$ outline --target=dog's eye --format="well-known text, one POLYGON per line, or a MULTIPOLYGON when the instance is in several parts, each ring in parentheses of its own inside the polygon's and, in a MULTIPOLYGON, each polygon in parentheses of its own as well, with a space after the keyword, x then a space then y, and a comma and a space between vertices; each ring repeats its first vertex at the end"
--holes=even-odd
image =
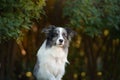
POLYGON ((66 37, 67 37, 67 34, 65 33, 61 34, 66 37))
POLYGON ((54 33, 54 36, 58 36, 58 33, 54 33))

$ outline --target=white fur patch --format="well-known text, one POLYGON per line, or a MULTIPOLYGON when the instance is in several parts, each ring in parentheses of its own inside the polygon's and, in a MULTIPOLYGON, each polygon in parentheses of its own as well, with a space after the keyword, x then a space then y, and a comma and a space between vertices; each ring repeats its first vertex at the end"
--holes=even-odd
POLYGON ((63 48, 57 47, 58 46, 53 46, 50 48, 46 48, 46 40, 45 40, 41 47, 38 51, 37 55, 38 65, 39 67, 37 72, 35 76, 36 76, 38 80, 61 80, 61 79, 65 72, 65 65, 68 61, 67 60, 67 51, 64 51, 63 48))

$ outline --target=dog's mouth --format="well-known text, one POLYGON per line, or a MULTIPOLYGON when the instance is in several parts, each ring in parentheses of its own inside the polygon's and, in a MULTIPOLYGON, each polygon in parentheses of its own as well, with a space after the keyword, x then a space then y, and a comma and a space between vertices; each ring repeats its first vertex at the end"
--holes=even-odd
POLYGON ((64 44, 61 43, 57 44, 62 46, 64 44))
POLYGON ((59 47, 63 47, 65 45, 63 43, 59 43, 58 45, 59 47))

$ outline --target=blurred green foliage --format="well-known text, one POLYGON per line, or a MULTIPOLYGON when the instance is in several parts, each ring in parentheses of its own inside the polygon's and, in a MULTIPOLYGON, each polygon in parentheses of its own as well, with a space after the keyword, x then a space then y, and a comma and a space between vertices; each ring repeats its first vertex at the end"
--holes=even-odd
MULTIPOLYGON (((70 63, 71 61, 73 65, 73 66, 67 68, 68 75, 73 76, 75 80, 118 80, 120 79, 118 74, 120 74, 120 69, 117 67, 120 63, 117 61, 119 60, 118 57, 120 54, 120 50, 117 48, 120 48, 119 37, 120 39, 120 0, 67 0, 64 2, 63 15, 66 20, 66 17, 68 21, 67 25, 72 27, 78 31, 77 41, 78 42, 73 45, 75 47, 70 49, 71 50, 71 54, 69 54, 70 63), (76 44, 77 46, 79 42, 79 46, 76 47, 76 44)), ((68 80, 69 78, 70 77, 65 77, 65 80, 68 80)))
POLYGON ((81 30, 82 31, 88 34, 88 35, 93 37, 93 36, 101 34, 103 29, 107 28, 111 30, 120 31, 120 0, 66 0, 65 3, 65 5, 63 11, 64 17, 67 17, 69 21, 68 25, 71 26, 75 27, 79 27, 81 30))
POLYGON ((7 40, 13 38, 15 39, 16 38, 21 34, 21 29, 26 28, 24 29, 28 29, 30 28, 32 23, 32 19, 36 19, 40 18, 40 15, 43 11, 43 6, 45 6, 45 0, 1 0, 0 3, 0 41, 3 40, 7 40))

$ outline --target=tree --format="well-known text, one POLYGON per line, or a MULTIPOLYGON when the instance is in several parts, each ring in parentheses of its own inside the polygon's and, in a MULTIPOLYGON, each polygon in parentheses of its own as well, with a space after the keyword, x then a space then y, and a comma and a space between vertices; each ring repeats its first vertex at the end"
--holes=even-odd
POLYGON ((21 34, 21 30, 24 29, 28 29, 31 27, 33 20, 34 19, 38 19, 40 18, 40 14, 44 13, 43 12, 43 6, 45 6, 45 1, 43 0, 21 0, 15 1, 17 0, 1 0, 0 7, 0 41, 5 40, 11 39, 11 38, 15 39, 16 38, 21 34))
MULTIPOLYGON (((86 64, 87 66, 87 71, 86 71, 88 75, 88 80, 101 80, 97 75, 98 68, 97 66, 97 62, 96 62, 102 55, 103 61, 102 59, 104 65, 103 69, 100 71, 105 70, 102 72, 106 73, 104 74, 104 78, 102 76, 102 79, 107 79, 105 80, 110 79, 110 76, 113 75, 114 77, 113 78, 119 79, 119 77, 115 77, 116 75, 116 73, 114 73, 114 75, 112 73, 108 74, 109 72, 113 72, 118 72, 115 70, 113 71, 112 68, 113 67, 111 63, 111 65, 112 66, 108 69, 108 66, 106 65, 110 65, 110 64, 107 63, 113 60, 116 61, 115 62, 119 59, 114 60, 116 58, 111 57, 109 61, 107 56, 113 56, 115 52, 117 56, 118 54, 119 56, 119 50, 116 49, 119 47, 118 45, 119 43, 113 47, 112 43, 112 42, 114 39, 118 39, 119 42, 120 34, 120 5, 119 0, 113 0, 115 1, 109 0, 66 0, 64 4, 63 13, 64 18, 67 18, 68 22, 67 25, 71 26, 77 29, 77 30, 82 37, 82 42, 85 43, 80 45, 84 46, 84 49, 85 56, 86 58, 88 63, 86 64), (114 47, 115 51, 112 51, 112 50, 114 47), (105 47, 105 52, 104 50, 105 47), (106 33, 106 37, 105 35, 106 33), (112 48, 110 48, 111 46, 112 48), (108 51, 109 50, 111 51, 108 51), (107 53, 109 54, 106 54, 107 53)), ((79 49, 81 49, 80 47, 79 49)))
MULTIPOLYGON (((23 32, 21 31, 25 30, 30 29, 33 24, 34 20, 36 20, 36 22, 39 18, 40 20, 40 15, 44 13, 43 10, 44 5, 45 7, 45 0, 1 0, 0 5, 0 80, 11 80, 16 79, 16 76, 15 76, 18 72, 16 74, 14 73, 15 69, 16 68, 14 63, 17 59, 17 57, 15 56, 19 55, 20 52, 17 44, 16 43, 16 39, 22 35, 23 35, 23 32)), ((20 62, 19 64, 21 64, 20 62)))
POLYGON ((97 35, 101 34, 102 30, 107 28, 108 29, 112 30, 113 29, 117 30, 115 31, 120 31, 120 22, 119 24, 120 20, 120 5, 119 0, 113 0, 115 1, 109 0, 104 0, 106 1, 100 0, 67 0, 65 3, 64 10, 63 8, 63 13, 64 17, 67 17, 69 21, 68 25, 69 24, 71 26, 78 27, 86 33, 91 36, 97 35))

